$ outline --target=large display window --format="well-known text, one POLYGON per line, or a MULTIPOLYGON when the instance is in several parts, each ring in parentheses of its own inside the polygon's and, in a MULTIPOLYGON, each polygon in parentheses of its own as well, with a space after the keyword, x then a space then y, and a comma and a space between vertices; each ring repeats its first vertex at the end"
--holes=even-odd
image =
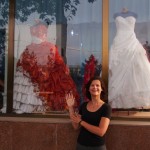
POLYGON ((142 118, 149 116, 150 102, 149 93, 149 58, 150 54, 149 35, 149 14, 150 0, 134 0, 130 1, 124 0, 95 0, 81 1, 77 0, 49 1, 31 0, 30 2, 26 1, 11 0, 9 1, 5 0, 0 3, 1 11, 2 9, 0 24, 1 44, 0 73, 1 77, 0 84, 1 96, 0 105, 2 113, 27 114, 42 114, 49 113, 66 114, 67 110, 65 102, 65 94, 69 92, 73 92, 76 98, 76 104, 77 108, 85 99, 84 94, 84 86, 89 78, 94 75, 102 76, 108 88, 108 103, 110 103, 113 109, 113 115, 116 117, 122 117, 122 115, 128 118, 141 118, 141 113, 145 113, 142 118))
POLYGON ((150 58, 149 60, 150 55, 149 34, 150 30, 149 25, 150 15, 149 17, 150 5, 150 0, 142 0, 144 1, 136 0, 129 1, 125 0, 111 0, 109 4, 109 74, 108 79, 109 83, 108 88, 109 94, 108 96, 109 102, 116 113, 121 115, 130 116, 141 116, 146 117, 149 115, 150 107, 150 58), (121 114, 121 111, 125 113, 121 114))
POLYGON ((102 1, 90 0, 86 1, 72 0, 68 1, 64 0, 60 1, 45 1, 35 0, 27 1, 21 0, 11 1, 11 15, 13 15, 10 21, 13 27, 10 41, 11 49, 9 49, 9 63, 8 67, 13 68, 7 77, 12 80, 9 83, 9 91, 13 91, 7 94, 8 98, 7 102, 10 103, 6 107, 4 113, 7 112, 16 114, 49 113, 66 113, 67 109, 66 107, 65 96, 66 93, 72 92, 76 98, 76 107, 78 107, 83 100, 84 102, 84 86, 90 77, 97 75, 101 75, 102 71, 102 17, 102 1), (14 78, 9 78, 10 76, 14 78))

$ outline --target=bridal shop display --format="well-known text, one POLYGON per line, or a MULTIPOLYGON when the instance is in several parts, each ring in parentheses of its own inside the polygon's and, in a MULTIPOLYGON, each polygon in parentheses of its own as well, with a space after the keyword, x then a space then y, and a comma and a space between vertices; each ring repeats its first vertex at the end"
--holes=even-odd
POLYGON ((21 55, 17 62, 16 66, 16 70, 14 80, 14 89, 13 106, 14 112, 19 113, 31 113, 35 112, 58 111, 66 111, 67 107, 66 106, 65 98, 65 94, 71 92, 75 96, 76 102, 76 106, 80 105, 79 104, 79 95, 77 91, 76 86, 70 75, 68 66, 64 63, 63 59, 59 53, 56 45, 52 44, 53 43, 48 42, 47 38, 48 22, 38 20, 33 26, 31 26, 30 30, 32 37, 32 44, 28 45, 21 55))
POLYGON ((109 90, 108 88, 109 94, 109 102, 113 108, 149 108, 150 106, 150 64, 145 50, 142 45, 137 38, 135 33, 134 30, 137 17, 137 16, 138 15, 133 12, 128 10, 123 11, 115 14, 114 16, 117 32, 116 30, 116 35, 111 46, 109 54, 109 90))

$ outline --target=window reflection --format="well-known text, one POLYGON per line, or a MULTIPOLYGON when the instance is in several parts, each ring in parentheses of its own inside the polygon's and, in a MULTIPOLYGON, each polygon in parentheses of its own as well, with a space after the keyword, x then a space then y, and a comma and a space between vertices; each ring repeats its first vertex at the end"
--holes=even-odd
POLYGON ((78 107, 83 99, 81 94, 85 78, 85 72, 88 71, 88 79, 92 74, 96 74, 100 75, 101 71, 101 31, 101 1, 91 1, 91 0, 80 2, 78 0, 69 2, 65 1, 43 2, 35 0, 31 0, 30 2, 20 1, 16 1, 15 35, 15 55, 14 98, 14 103, 13 108, 15 113, 23 113, 54 112, 64 112, 67 110, 64 97, 65 93, 72 92, 76 98, 76 106, 78 107), (38 20, 43 23, 45 21, 49 23, 49 26, 44 28, 35 26, 39 29, 32 30, 32 25, 38 20), (94 69, 91 74, 89 67, 86 71, 84 67, 92 63, 94 69), (51 43, 52 46, 47 47, 45 52, 45 47, 40 44, 45 42, 51 43), (25 9, 21 9, 23 5, 25 9))

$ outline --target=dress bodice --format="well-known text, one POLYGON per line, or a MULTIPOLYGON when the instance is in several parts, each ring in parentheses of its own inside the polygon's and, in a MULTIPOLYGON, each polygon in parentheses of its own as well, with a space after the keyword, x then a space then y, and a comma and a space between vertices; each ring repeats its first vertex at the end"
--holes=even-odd
POLYGON ((135 22, 136 22, 136 18, 132 16, 125 17, 119 16, 117 16, 115 20, 116 25, 117 33, 125 33, 126 34, 128 32, 134 32, 135 22))
MULTIPOLYGON (((43 42, 39 44, 35 44, 33 43, 29 45, 28 45, 25 52, 27 51, 28 54, 33 57, 32 60, 33 61, 34 61, 39 65, 47 65, 49 61, 50 62, 54 62, 55 61, 56 49, 55 45, 54 45, 49 42, 43 42)), ((30 59, 29 61, 31 61, 30 59)))

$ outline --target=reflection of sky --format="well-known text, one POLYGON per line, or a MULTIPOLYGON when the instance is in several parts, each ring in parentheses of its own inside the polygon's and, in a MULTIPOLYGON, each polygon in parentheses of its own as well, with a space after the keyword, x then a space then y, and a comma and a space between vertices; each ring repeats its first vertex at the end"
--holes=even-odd
MULTIPOLYGON (((77 6, 77 8, 76 16, 74 16, 72 20, 68 21, 68 25, 69 23, 74 24, 84 23, 91 22, 95 22, 100 23, 102 20, 101 16, 102 14, 102 7, 101 9, 102 4, 102 0, 98 0, 93 3, 90 3, 86 0, 83 0, 79 2, 81 3, 77 6)), ((67 17, 67 13, 66 11, 66 15, 67 17)), ((69 14, 69 11, 68 12, 69 14)))
MULTIPOLYGON (((76 16, 74 16, 72 20, 68 21, 68 25, 67 32, 68 30, 67 39, 67 61, 69 65, 81 65, 85 60, 89 58, 92 53, 100 63, 101 61, 101 32, 102 10, 101 5, 102 7, 102 1, 100 0, 97 1, 92 4, 93 3, 88 3, 88 2, 84 0, 85 1, 79 1, 82 3, 78 5, 77 8, 76 16)), ((66 15, 67 17, 67 12, 66 15)))

